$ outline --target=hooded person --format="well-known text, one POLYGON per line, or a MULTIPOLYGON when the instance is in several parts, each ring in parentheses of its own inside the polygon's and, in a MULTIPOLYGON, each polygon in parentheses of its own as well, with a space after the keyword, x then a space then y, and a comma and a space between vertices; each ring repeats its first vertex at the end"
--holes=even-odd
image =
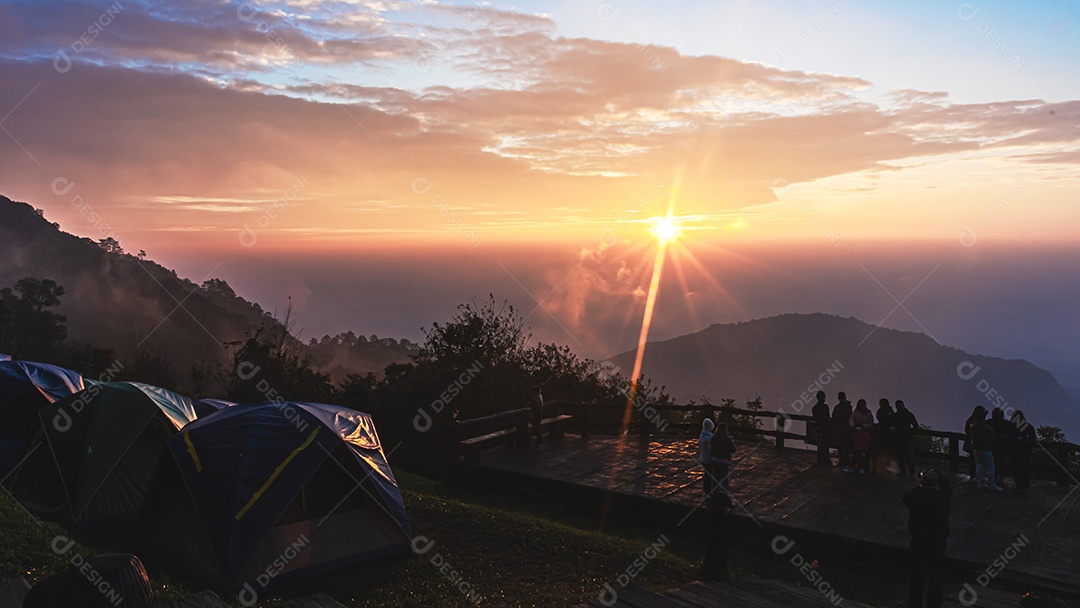
POLYGON ((715 428, 715 424, 711 418, 705 418, 702 423, 702 430, 699 436, 699 461, 703 468, 703 484, 705 496, 708 497, 715 484, 713 479, 711 461, 711 449, 710 444, 713 437, 713 432, 715 428))

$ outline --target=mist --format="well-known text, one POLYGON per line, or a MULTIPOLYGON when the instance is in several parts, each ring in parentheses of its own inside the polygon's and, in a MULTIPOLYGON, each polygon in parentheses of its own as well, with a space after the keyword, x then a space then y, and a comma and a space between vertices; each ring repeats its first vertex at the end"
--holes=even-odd
MULTIPOLYGON (((955 244, 821 242, 794 245, 760 243, 724 247, 675 244, 669 248, 649 338, 662 339, 690 333, 716 323, 738 322, 792 312, 820 312, 857 318, 878 326, 926 333, 939 342, 977 354, 1028 360, 1048 370, 1075 395, 1080 384, 1080 358, 1073 340, 1080 332, 1080 281, 1070 269, 1080 265, 1080 247, 990 244, 967 247, 955 244)), ((656 250, 656 244, 581 247, 572 245, 488 244, 452 244, 408 248, 362 247, 340 252, 170 252, 161 261, 198 282, 210 275, 226 279, 240 295, 282 314, 290 298, 303 340, 344 331, 423 341, 423 327, 449 319, 458 305, 493 295, 527 318, 535 340, 565 344, 581 355, 601 360, 636 345, 656 250)))

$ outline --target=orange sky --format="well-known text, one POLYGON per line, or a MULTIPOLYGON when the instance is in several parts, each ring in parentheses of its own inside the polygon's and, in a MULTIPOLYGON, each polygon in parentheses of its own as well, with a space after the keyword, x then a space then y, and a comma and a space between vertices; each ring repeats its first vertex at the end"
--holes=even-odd
MULTIPOLYGON (((610 37, 566 37, 560 32, 583 27, 546 12, 437 4, 361 5, 342 12, 337 4, 215 6, 217 18, 164 13, 133 1, 104 22, 102 8, 73 5, 63 14, 27 2, 13 5, 3 27, 0 152, 0 193, 39 206, 66 230, 92 237, 113 233, 129 250, 168 251, 190 248, 228 252, 251 246, 276 250, 415 246, 420 243, 559 241, 590 247, 647 238, 648 217, 662 214, 678 182, 677 207, 688 243, 764 240, 923 239, 967 243, 1076 240, 1080 101, 1007 98, 957 101, 948 92, 880 87, 872 74, 797 70, 789 58, 776 64, 682 50, 619 29, 616 16, 590 26, 610 37), (94 23, 105 25, 80 48, 76 44, 94 23), (57 64, 61 49, 72 64, 57 64)), ((826 11, 808 22, 822 48, 830 37, 854 35, 826 11)), ((993 48, 981 48, 1006 78, 1011 68, 993 48)), ((978 27, 950 14, 954 27, 978 27)), ((940 78, 950 67, 926 64, 940 78)))

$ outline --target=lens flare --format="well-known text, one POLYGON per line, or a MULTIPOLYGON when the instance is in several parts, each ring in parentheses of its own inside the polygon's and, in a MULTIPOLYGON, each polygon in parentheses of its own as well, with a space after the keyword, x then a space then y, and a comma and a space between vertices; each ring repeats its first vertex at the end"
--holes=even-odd
POLYGON ((676 239, 679 233, 678 225, 673 217, 667 216, 658 221, 654 227, 653 232, 661 243, 665 244, 676 239))
POLYGON ((633 410, 636 405, 639 378, 657 296, 668 244, 674 242, 680 232, 673 216, 678 194, 678 185, 681 179, 677 179, 676 184, 671 193, 667 213, 664 218, 655 223, 653 230, 658 239, 658 249, 654 262, 653 271, 647 296, 632 374, 622 426, 623 433, 628 430, 633 410))

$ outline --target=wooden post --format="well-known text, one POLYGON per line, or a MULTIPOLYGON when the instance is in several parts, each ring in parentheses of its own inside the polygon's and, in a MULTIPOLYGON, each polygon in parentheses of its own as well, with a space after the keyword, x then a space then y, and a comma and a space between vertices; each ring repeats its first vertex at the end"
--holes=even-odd
POLYGON ((1063 443, 1056 444, 1055 456, 1059 463, 1057 481, 1058 485, 1064 486, 1068 486, 1071 480, 1068 469, 1070 462, 1070 451, 1067 444, 1063 443))
POLYGON ((783 424, 784 417, 778 412, 775 418, 776 436, 776 441, 775 446, 778 452, 785 449, 785 439, 786 433, 784 430, 784 422, 783 424))
POLYGON ((452 421, 449 430, 449 436, 452 441, 450 452, 452 452, 451 456, 455 465, 461 462, 466 456, 464 447, 461 441, 465 438, 461 436, 459 410, 454 410, 451 415, 452 421))
POLYGON ((517 424, 516 441, 519 446, 527 447, 531 444, 530 431, 530 421, 531 415, 526 415, 518 418, 517 424))
POLYGON ((954 434, 949 437, 949 469, 950 473, 957 474, 960 470, 960 438, 954 434))

